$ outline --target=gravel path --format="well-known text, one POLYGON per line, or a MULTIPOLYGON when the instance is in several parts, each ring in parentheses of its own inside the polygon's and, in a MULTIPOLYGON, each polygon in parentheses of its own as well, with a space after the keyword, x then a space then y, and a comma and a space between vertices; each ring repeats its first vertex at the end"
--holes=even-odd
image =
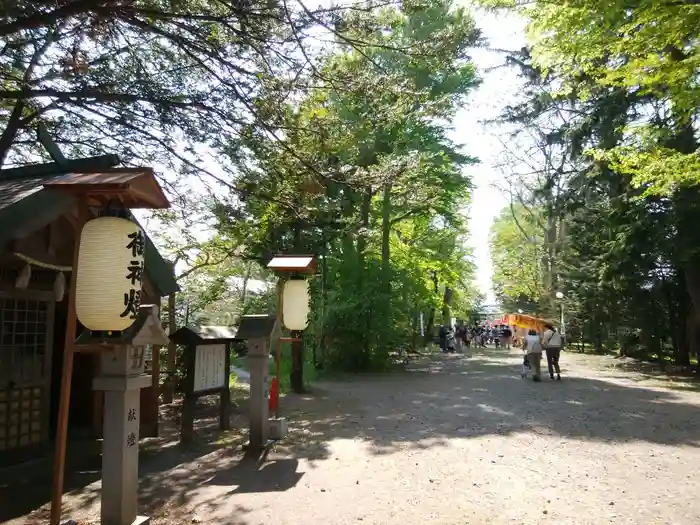
MULTIPOLYGON (((219 450, 161 472, 146 473, 142 480, 143 500, 166 502, 172 516, 192 522, 238 525, 445 524, 635 524, 700 524, 698 469, 700 462, 700 394, 689 385, 677 384, 667 389, 639 374, 616 371, 613 359, 562 354, 564 381, 535 383, 519 379, 519 353, 489 349, 471 356, 437 356, 412 365, 412 372, 321 384, 313 395, 284 400, 293 428, 291 436, 273 451, 261 468, 219 450)), ((174 523, 162 515, 156 523, 174 523)))

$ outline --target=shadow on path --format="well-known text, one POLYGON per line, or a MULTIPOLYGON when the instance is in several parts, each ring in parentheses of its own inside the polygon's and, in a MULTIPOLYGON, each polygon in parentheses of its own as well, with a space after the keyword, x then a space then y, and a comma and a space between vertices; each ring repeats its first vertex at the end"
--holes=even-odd
POLYGON ((324 385, 312 395, 294 399, 294 408, 288 415, 294 426, 291 438, 280 445, 280 449, 295 457, 305 457, 312 460, 328 458, 328 441, 335 439, 363 439, 375 454, 389 453, 399 449, 438 446, 453 438, 470 438, 532 431, 576 439, 609 442, 644 441, 659 444, 698 446, 700 442, 700 396, 638 385, 612 377, 591 378, 589 369, 579 376, 575 367, 570 377, 564 368, 564 380, 537 383, 519 378, 519 355, 490 349, 472 358, 437 355, 410 371, 368 381, 364 378, 324 385))
MULTIPOLYGON (((178 444, 179 435, 170 428, 164 430, 164 439, 151 439, 141 443, 140 464, 139 511, 154 517, 169 512, 163 508, 172 504, 174 496, 180 494, 180 488, 162 474, 183 465, 191 464, 201 460, 204 466, 191 478, 196 481, 202 476, 212 477, 221 464, 231 465, 231 451, 237 451, 245 441, 239 430, 218 432, 218 408, 205 398, 198 414, 198 427, 197 438, 193 444, 183 447, 178 444)), ((23 522, 30 523, 48 523, 52 471, 49 463, 44 461, 34 465, 13 467, 0 475, 0 524, 30 514, 23 522)), ((64 484, 64 518, 72 517, 74 513, 87 508, 99 508, 101 493, 101 455, 92 453, 71 463, 67 469, 64 484)), ((151 525, 158 525, 158 521, 151 520, 151 525)), ((169 519, 168 524, 177 523, 169 519)), ((239 522, 230 522, 235 525, 239 522)))
MULTIPOLYGON (((299 468, 298 460, 321 460, 330 458, 333 440, 362 440, 374 455, 444 446, 451 440, 529 433, 560 436, 585 442, 643 442, 697 447, 700 442, 700 394, 640 386, 631 379, 593 371, 582 360, 571 358, 571 370, 564 369, 564 380, 537 383, 519 378, 520 356, 491 348, 472 357, 435 355, 413 364, 408 371, 376 376, 358 376, 320 385, 309 395, 285 397, 282 412, 290 420, 291 434, 274 448, 271 460, 264 463, 243 459, 239 449, 246 439, 240 430, 199 437, 196 446, 185 449, 174 445, 143 457, 140 484, 141 509, 155 518, 153 525, 191 523, 191 513, 213 513, 235 494, 286 491, 297 485, 304 475, 299 468)), ((0 509, 0 522, 22 515, 47 501, 48 485, 41 489, 33 482, 28 496, 28 484, 0 488, 0 500, 13 503, 0 509)), ((99 507, 100 486, 96 482, 75 494, 69 502, 76 508, 99 507)), ((99 460, 69 479, 69 486, 80 486, 99 479, 99 460)), ((247 509, 236 505, 234 515, 226 515, 227 525, 244 525, 247 509)), ((238 414, 236 421, 238 428, 246 428, 246 416, 238 414)))

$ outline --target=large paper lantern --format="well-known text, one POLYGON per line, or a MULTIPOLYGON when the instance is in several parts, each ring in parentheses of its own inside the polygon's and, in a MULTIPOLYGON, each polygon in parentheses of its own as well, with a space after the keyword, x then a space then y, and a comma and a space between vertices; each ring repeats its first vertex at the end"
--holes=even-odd
POLYGON ((309 305, 309 285, 307 281, 302 279, 293 279, 285 282, 282 301, 282 320, 285 327, 290 330, 295 331, 303 330, 307 328, 310 308, 309 305))
POLYGON ((81 234, 77 271, 76 296, 76 314, 82 325, 92 331, 121 331, 132 325, 139 311, 144 261, 145 238, 143 232, 137 224, 127 219, 115 217, 100 217, 86 223, 81 234))

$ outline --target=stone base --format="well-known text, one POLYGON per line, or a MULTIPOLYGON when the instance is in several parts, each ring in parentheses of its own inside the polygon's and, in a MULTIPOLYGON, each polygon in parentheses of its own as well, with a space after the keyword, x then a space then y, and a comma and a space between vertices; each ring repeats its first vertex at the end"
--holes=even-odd
POLYGON ((268 418, 269 430, 269 435, 270 439, 275 440, 280 440, 286 437, 288 431, 288 427, 286 418, 268 418))
MULTIPOLYGON (((136 519, 129 525, 148 525, 150 521, 150 517, 144 516, 137 516, 136 519)), ((68 520, 61 525, 78 525, 78 523, 74 520, 68 520)), ((98 522, 89 522, 95 525, 101 525, 102 521, 98 522)))

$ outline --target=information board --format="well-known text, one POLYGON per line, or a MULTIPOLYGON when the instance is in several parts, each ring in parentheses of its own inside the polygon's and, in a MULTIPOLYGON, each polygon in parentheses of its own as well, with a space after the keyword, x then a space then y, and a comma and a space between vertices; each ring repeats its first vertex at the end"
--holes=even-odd
POLYGON ((227 373, 225 365, 226 359, 226 344, 216 344, 214 345, 201 345, 196 347, 195 357, 194 378, 194 386, 193 391, 197 392, 216 389, 224 387, 227 381, 227 373))

